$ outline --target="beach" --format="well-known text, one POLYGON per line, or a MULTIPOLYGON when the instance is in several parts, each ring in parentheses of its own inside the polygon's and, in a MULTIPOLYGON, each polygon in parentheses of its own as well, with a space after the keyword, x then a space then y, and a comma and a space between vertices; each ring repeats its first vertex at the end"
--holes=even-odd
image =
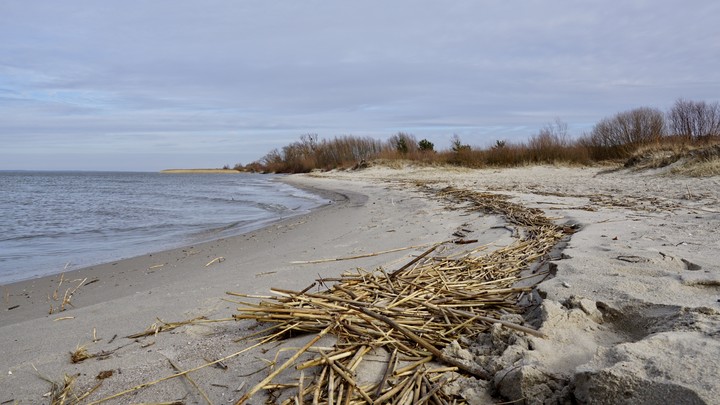
MULTIPOLYGON (((203 367, 186 378, 174 378, 110 399, 105 403, 205 403, 204 393, 214 403, 233 403, 267 375, 267 364, 283 362, 295 350, 313 337, 304 335, 232 356, 255 342, 240 339, 261 329, 252 321, 232 321, 239 300, 226 292, 266 297, 272 288, 302 290, 318 279, 333 278, 356 268, 395 270, 436 243, 455 239, 458 230, 470 230, 474 244, 497 248, 514 242, 502 215, 482 215, 453 207, 430 191, 452 186, 459 189, 508 195, 514 203, 541 210, 556 223, 577 226, 562 251, 546 261, 555 276, 542 282, 533 293, 543 299, 527 309, 523 322, 545 335, 513 337, 495 330, 502 342, 478 339, 453 353, 473 361, 494 374, 488 382, 459 376, 454 388, 469 404, 505 400, 532 403, 577 401, 581 403, 716 403, 720 393, 720 373, 715 363, 720 356, 720 271, 716 255, 720 248, 720 179, 673 177, 656 172, 609 171, 605 168, 532 167, 479 170, 407 166, 289 176, 288 183, 321 193, 330 203, 319 209, 243 235, 72 271, 59 275, 2 286, 4 310, 0 318, 0 343, 4 349, 0 365, 0 403, 47 403, 52 381, 61 383, 65 375, 74 377, 74 392, 83 394, 98 386, 82 401, 87 404, 225 357, 220 366, 203 367), (94 357, 72 364, 69 354, 82 347, 94 357), (194 319, 191 323, 160 333, 159 326, 194 319), (153 328, 159 332, 131 339, 127 337, 153 328), (308 264, 298 262, 351 257, 357 258, 308 264)), ((332 337, 325 337, 318 345, 333 345, 332 337)), ((261 395, 247 403, 262 403, 261 395)))

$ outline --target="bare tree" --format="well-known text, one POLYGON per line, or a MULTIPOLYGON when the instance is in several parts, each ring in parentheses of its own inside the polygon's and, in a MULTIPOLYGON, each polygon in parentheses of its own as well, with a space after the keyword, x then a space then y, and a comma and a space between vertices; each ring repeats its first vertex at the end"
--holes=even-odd
POLYGON ((673 134, 685 137, 689 140, 696 140, 708 137, 720 135, 720 104, 717 102, 709 104, 704 101, 691 101, 682 99, 678 99, 667 115, 670 128, 673 134))

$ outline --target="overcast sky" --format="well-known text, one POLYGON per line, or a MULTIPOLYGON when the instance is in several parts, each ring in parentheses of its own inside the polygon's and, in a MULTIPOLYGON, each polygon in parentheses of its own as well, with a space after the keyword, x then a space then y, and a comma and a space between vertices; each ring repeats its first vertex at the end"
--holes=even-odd
POLYGON ((453 133, 471 145, 486 146, 498 139, 524 140, 557 117, 569 124, 571 134, 588 131, 600 119, 631 108, 646 106, 667 110, 677 98, 714 102, 720 99, 720 1, 551 1, 430 1, 418 0, 396 1, 266 1, 0 0, 0 169, 156 170, 173 167, 210 167, 249 162, 310 132, 325 137, 349 134, 385 138, 401 130, 435 142, 437 148, 446 148, 453 133))

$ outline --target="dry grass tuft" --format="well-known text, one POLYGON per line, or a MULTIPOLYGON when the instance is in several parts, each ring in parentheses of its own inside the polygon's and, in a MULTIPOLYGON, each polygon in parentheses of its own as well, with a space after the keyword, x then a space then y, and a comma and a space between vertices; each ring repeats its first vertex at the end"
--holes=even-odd
POLYGON ((126 336, 126 338, 133 339, 149 336, 155 336, 160 333, 170 331, 185 325, 202 323, 208 319, 203 316, 191 319, 183 321, 177 322, 165 322, 159 319, 157 320, 158 322, 152 324, 149 328, 142 332, 137 333, 126 336))
POLYGON ((80 403, 97 389, 101 385, 98 384, 90 390, 81 395, 77 395, 74 390, 74 387, 77 376, 65 374, 61 383, 56 382, 40 374, 36 368, 35 370, 38 376, 38 377, 52 385, 50 391, 42 396, 49 398, 51 405, 74 405, 80 403))
POLYGON ((720 175, 720 158, 711 159, 685 163, 672 169, 670 173, 692 177, 708 177, 720 175))
POLYGON ((79 363, 85 360, 95 357, 95 355, 91 354, 88 352, 86 347, 84 346, 78 346, 74 351, 70 353, 71 362, 74 364, 79 363))
POLYGON ((641 148, 625 163, 625 167, 637 170, 642 170, 668 168, 671 174, 695 177, 704 177, 720 175, 720 144, 714 143, 701 145, 678 142, 668 142, 641 148))
POLYGON ((55 289, 52 296, 48 295, 48 301, 51 301, 50 304, 49 314, 66 311, 70 307, 75 307, 72 303, 72 299, 77 290, 84 285, 88 278, 81 280, 74 280, 80 282, 75 287, 71 287, 66 289, 62 298, 60 300, 59 291, 65 281, 64 278, 64 273, 62 273, 58 285, 55 289), (59 302, 57 309, 54 306, 52 301, 59 302))

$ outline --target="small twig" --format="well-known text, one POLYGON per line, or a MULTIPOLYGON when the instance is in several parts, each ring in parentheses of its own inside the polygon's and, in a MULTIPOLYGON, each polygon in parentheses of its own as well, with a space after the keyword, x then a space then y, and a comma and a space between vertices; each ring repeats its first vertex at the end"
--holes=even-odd
POLYGON ((382 391, 387 380, 392 374, 395 370, 397 355, 397 348, 395 348, 391 354, 384 374, 377 388, 375 395, 377 397, 381 396, 382 391))
POLYGON ((224 257, 217 257, 206 264, 205 267, 207 267, 211 265, 216 262, 220 263, 226 260, 225 259, 224 257))
MULTIPOLYGON (((184 378, 186 378, 191 385, 193 385, 209 405, 212 405, 212 401, 209 399, 207 395, 197 384, 189 375, 189 373, 185 373, 187 374, 184 374, 184 378)), ((175 370, 175 371, 180 372, 181 370, 169 357, 165 356, 171 365, 175 370)))
POLYGON ((139 390, 148 387, 155 385, 161 382, 176 378, 184 375, 225 361, 238 356, 250 350, 258 347, 266 342, 263 341, 217 360, 206 364, 165 377, 149 382, 144 383, 134 387, 104 398, 89 403, 86 405, 96 405, 125 395, 139 390))
POLYGON ((305 261, 291 261, 290 264, 316 264, 330 262, 338 261, 351 260, 363 258, 376 256, 385 254, 414 249, 426 247, 428 245, 415 245, 417 246, 412 246, 400 248, 377 252, 365 254, 355 256, 336 258, 330 258, 313 260, 305 261))

